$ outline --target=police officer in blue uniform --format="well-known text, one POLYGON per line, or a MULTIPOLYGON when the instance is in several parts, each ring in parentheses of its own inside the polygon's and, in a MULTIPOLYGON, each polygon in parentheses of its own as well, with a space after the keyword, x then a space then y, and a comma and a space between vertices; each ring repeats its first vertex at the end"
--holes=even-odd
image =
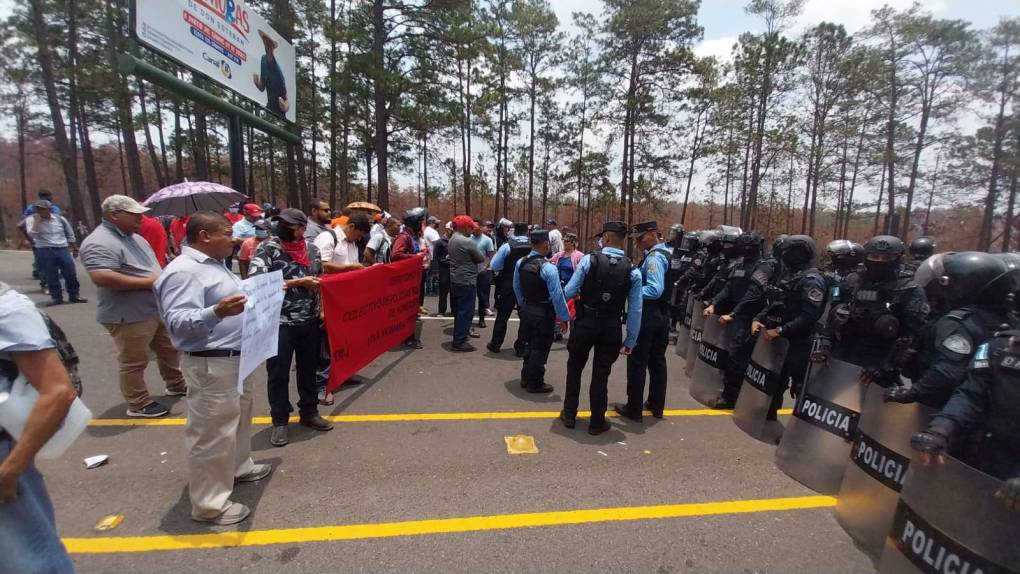
POLYGON ((711 301, 704 311, 706 318, 717 314, 720 323, 726 326, 728 333, 728 359, 724 372, 724 389, 713 408, 731 409, 736 403, 750 356, 754 345, 754 339, 750 337, 752 319, 762 308, 762 298, 744 300, 752 283, 752 277, 761 255, 762 237, 756 232, 745 232, 736 238, 731 256, 733 263, 730 267, 729 274, 722 288, 711 301))
POLYGON ((568 354, 565 397, 560 419, 567 428, 574 428, 579 399, 582 373, 590 353, 594 348, 593 370, 589 392, 592 413, 588 431, 592 436, 608 431, 611 425, 606 420, 608 379, 613 365, 619 355, 629 355, 636 345, 641 324, 643 283, 641 272, 632 266, 624 251, 627 233, 626 224, 617 220, 604 223, 601 234, 602 248, 600 252, 583 256, 564 290, 568 299, 580 294, 581 300, 575 305, 576 317, 567 346, 568 354), (626 315, 626 338, 621 334, 621 324, 626 315))
POLYGON ((752 324, 752 334, 764 331, 763 336, 767 341, 782 336, 789 340, 789 348, 783 366, 780 386, 773 398, 768 416, 769 420, 775 420, 776 412, 782 403, 782 396, 787 384, 792 385, 794 395, 798 395, 805 379, 812 348, 812 339, 825 305, 826 283, 822 275, 813 265, 816 247, 813 239, 806 235, 795 235, 785 238, 781 245, 782 272, 774 284, 769 286, 766 292, 766 306, 752 324))
POLYGON ((659 229, 656 221, 647 221, 635 225, 630 236, 644 253, 644 258, 640 265, 643 284, 642 291, 643 304, 640 333, 635 346, 627 360, 627 404, 614 404, 614 409, 619 415, 634 421, 642 421, 642 406, 651 411, 656 418, 661 418, 664 410, 667 381, 667 367, 665 353, 668 342, 668 300, 665 293, 665 276, 671 253, 664 243, 660 243, 659 229), (646 373, 648 377, 648 399, 643 406, 646 373))
POLYGON ((937 254, 925 261, 916 272, 915 281, 925 292, 933 317, 914 341, 906 354, 901 372, 912 380, 912 386, 894 386, 886 391, 884 400, 903 403, 919 402, 935 409, 941 409, 966 377, 968 366, 978 345, 987 340, 996 332, 1015 328, 1016 324, 1009 312, 1008 300, 1015 287, 1019 270, 1010 268, 1004 260, 991 254, 975 252, 937 254))
POLYGON ((1020 330, 1011 330, 997 333, 976 350, 965 381, 957 388, 941 412, 933 417, 926 430, 912 437, 911 446, 922 453, 922 461, 927 464, 933 456, 938 457, 947 451, 966 463, 1005 482, 995 494, 1011 511, 1020 512, 1020 330))
MULTIPOLYGON (((491 269, 494 273, 496 315, 490 341, 486 346, 487 350, 493 353, 499 353, 506 336, 508 322, 514 309, 517 308, 517 301, 513 288, 513 277, 517 261, 527 256, 532 251, 528 237, 528 225, 524 223, 513 224, 514 234, 502 245, 498 249, 491 262, 491 269)), ((514 344, 514 350, 518 357, 523 357, 527 343, 520 328, 514 344)), ((505 220, 500 220, 501 227, 505 220)))
POLYGON ((545 367, 553 341, 556 318, 565 330, 571 317, 566 303, 556 267, 547 260, 550 249, 549 231, 537 230, 530 233, 531 252, 516 263, 513 279, 513 288, 519 305, 520 327, 528 344, 524 354, 521 375, 521 385, 528 393, 549 393, 554 388, 544 382, 545 367))

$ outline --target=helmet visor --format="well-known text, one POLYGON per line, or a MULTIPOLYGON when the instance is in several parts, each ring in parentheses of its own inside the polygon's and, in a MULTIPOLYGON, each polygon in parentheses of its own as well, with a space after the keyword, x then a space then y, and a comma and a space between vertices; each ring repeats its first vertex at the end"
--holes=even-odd
POLYGON ((917 285, 922 288, 926 288, 927 286, 942 282, 945 272, 944 260, 947 253, 942 253, 927 258, 917 269, 914 276, 914 280, 917 285))

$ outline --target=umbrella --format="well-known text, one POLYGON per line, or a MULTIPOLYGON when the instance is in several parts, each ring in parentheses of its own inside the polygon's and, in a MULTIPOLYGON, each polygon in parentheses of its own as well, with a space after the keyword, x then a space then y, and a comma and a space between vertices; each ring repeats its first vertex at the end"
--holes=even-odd
POLYGON ((146 199, 142 204, 152 209, 151 215, 165 215, 188 216, 200 211, 210 211, 221 213, 232 204, 247 200, 247 196, 231 188, 220 184, 209 182, 194 182, 187 181, 163 188, 146 199))
POLYGON ((346 209, 351 210, 363 210, 377 213, 381 213, 383 210, 375 204, 368 202, 362 202, 353 202, 346 206, 346 209))

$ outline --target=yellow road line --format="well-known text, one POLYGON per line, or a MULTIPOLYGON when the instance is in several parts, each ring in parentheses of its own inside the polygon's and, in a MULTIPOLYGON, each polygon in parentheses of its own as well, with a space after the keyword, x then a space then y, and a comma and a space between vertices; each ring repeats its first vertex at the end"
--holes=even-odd
MULTIPOLYGON (((323 418, 335 423, 409 422, 422 421, 456 421, 489 420, 547 419, 559 417, 559 411, 531 411, 530 412, 412 413, 345 415, 324 416, 323 418)), ((89 422, 89 426, 102 427, 137 426, 184 426, 186 418, 132 419, 98 418, 89 422)), ((692 416, 731 416, 731 411, 707 409, 678 409, 664 411, 664 416, 669 417, 692 416)), ((267 425, 272 423, 271 417, 253 417, 253 425, 267 425)), ((792 414, 792 409, 782 409, 777 412, 782 415, 792 414)), ((590 417, 590 412, 578 411, 578 417, 590 417)), ((608 412, 607 417, 617 417, 616 413, 608 412)), ((291 417, 289 422, 298 422, 298 417, 291 417)), ((645 411, 643 416, 651 416, 651 412, 645 411)))
POLYGON ((690 517, 823 508, 834 507, 837 499, 827 496, 799 497, 594 509, 499 515, 367 524, 342 525, 201 534, 127 537, 64 538, 63 542, 71 554, 144 552, 168 550, 227 548, 267 545, 366 539, 497 530, 577 524, 690 517))

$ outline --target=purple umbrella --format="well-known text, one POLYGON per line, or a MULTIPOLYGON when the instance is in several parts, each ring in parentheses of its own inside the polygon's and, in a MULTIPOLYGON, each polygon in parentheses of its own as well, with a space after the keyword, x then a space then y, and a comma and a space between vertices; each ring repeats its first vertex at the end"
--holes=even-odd
POLYGON ((201 211, 210 211, 221 213, 232 204, 247 201, 247 196, 231 188, 220 184, 209 182, 186 182, 176 184, 163 188, 146 199, 142 204, 152 209, 151 216, 164 215, 188 216, 201 211))

